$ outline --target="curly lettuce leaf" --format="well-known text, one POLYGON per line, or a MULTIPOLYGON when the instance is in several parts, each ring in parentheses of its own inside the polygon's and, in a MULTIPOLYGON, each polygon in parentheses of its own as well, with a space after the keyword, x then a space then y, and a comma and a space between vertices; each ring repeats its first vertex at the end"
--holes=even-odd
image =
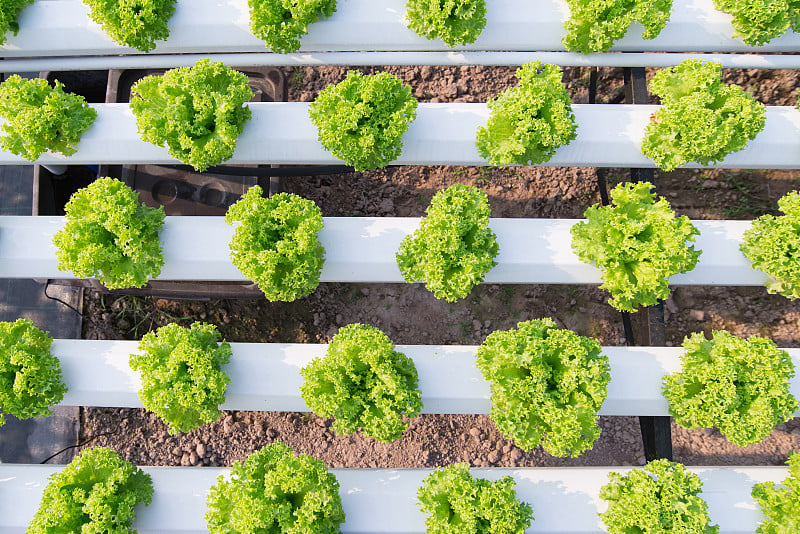
POLYGON ((53 242, 57 249, 58 269, 69 270, 78 278, 95 277, 109 289, 145 286, 150 278, 158 275, 163 264, 163 254, 159 239, 159 231, 164 221, 163 207, 151 208, 139 203, 138 194, 120 181, 112 178, 99 178, 88 186, 74 193, 65 207, 65 226, 53 236, 53 242))
POLYGON ((559 147, 577 138, 577 127, 569 96, 561 80, 562 72, 558 66, 547 64, 543 65, 538 61, 524 65, 515 72, 521 84, 517 87, 509 89, 487 103, 491 113, 487 126, 478 128, 476 144, 481 156, 493 165, 508 165, 512 163, 523 165, 537 164, 549 161, 559 147))
POLYGON ((74 153, 82 135, 93 123, 97 116, 96 111, 88 105, 82 96, 64 92, 62 84, 56 80, 54 88, 44 79, 25 79, 15 74, 11 76, 0 85, 0 116, 6 121, 1 128, 6 135, 0 138, 0 145, 3 149, 33 162, 44 152, 60 153, 68 156, 74 153))
POLYGON ((227 482, 221 475, 210 489, 207 499, 208 507, 206 518, 210 534, 257 534, 269 532, 299 534, 339 534, 339 525, 346 520, 339 494, 339 485, 335 476, 328 472, 323 462, 305 454, 295 455, 290 447, 281 442, 273 442, 248 456, 243 464, 237 461, 231 466, 231 479, 227 482))
POLYGON ((224 403, 229 376, 221 367, 229 362, 232 355, 231 346, 226 342, 219 342, 221 335, 213 324, 194 322, 189 329, 176 324, 169 324, 145 335, 139 345, 139 349, 144 354, 131 354, 129 367, 141 373, 141 386, 139 396, 145 408, 153 412, 169 424, 169 434, 190 431, 204 424, 215 421, 221 413, 217 405, 224 403))
POLYGON ((103 28, 116 43, 132 47, 145 52, 155 49, 155 41, 168 39, 169 34, 168 21, 174 13, 176 0, 82 0, 91 9, 90 17, 103 28))
POLYGON ((300 48, 300 37, 308 33, 308 25, 324 18, 330 17, 336 10, 336 0, 248 0, 250 12, 250 28, 255 36, 263 40, 271 51, 283 53, 294 52, 300 48))
POLYGON ((309 117, 318 130, 318 138, 324 148, 359 171, 373 170, 385 167, 399 156, 402 150, 402 136, 416 116, 417 101, 397 77, 383 71, 374 75, 365 75, 358 71, 349 71, 345 79, 340 83, 326 87, 309 106, 309 117))
POLYGON ((642 146, 642 153, 653 160, 659 168, 669 171, 690 161, 697 162, 705 166, 713 164, 725 158, 729 154, 741 150, 764 128, 766 120, 766 108, 738 86, 723 84, 721 66, 717 63, 688 59, 674 67, 660 70, 653 78, 650 84, 650 90, 661 98, 663 106, 654 115, 645 130, 642 146))
POLYGON ((795 534, 800 531, 800 453, 791 451, 788 459, 789 469, 789 476, 779 485, 769 482, 755 484, 752 489, 751 494, 757 501, 765 518, 756 530, 757 534, 795 534))
POLYGON ((259 288, 269 301, 292 301, 307 295, 317 288, 324 261, 325 251, 318 238, 323 222, 321 211, 314 202, 293 194, 283 193, 267 198, 262 197, 262 189, 257 185, 250 188, 226 213, 225 222, 230 225, 239 222, 230 243, 231 257, 234 264, 245 276, 258 284, 259 288))
POLYGON ((435 297, 453 302, 466 297, 472 290, 497 263, 494 259, 499 251, 496 235, 488 228, 490 211, 487 195, 475 187, 457 184, 435 194, 417 230, 403 239, 396 256, 400 271, 407 282, 423 281, 435 297))
POLYGON ((459 44, 469 44, 476 40, 486 25, 486 5, 485 0, 406 0, 407 11, 406 15, 408 27, 417 34, 428 39, 432 40, 438 37, 449 47, 453 47, 459 44))
POLYGON ((19 319, 14 322, 0 322, 0 411, 0 427, 6 422, 4 412, 20 419, 51 416, 50 406, 60 403, 67 388, 63 382, 59 360, 49 351, 52 341, 47 332, 40 330, 30 319, 19 319))
POLYGON ((633 312, 639 306, 650 306, 669 296, 668 278, 674 274, 688 272, 695 267, 701 252, 695 250, 693 245, 687 246, 699 232, 685 216, 676 217, 667 200, 661 199, 656 202, 651 183, 620 183, 611 192, 612 206, 591 206, 585 211, 586 222, 577 223, 571 228, 572 246, 581 261, 594 264, 602 270, 603 283, 600 287, 611 292, 610 304, 618 310, 633 312))
POLYGON ((10 30, 15 36, 19 30, 18 18, 20 11, 35 0, 0 0, 0 46, 6 42, 6 35, 10 30))
POLYGON ((143 139, 158 146, 166 145, 171 156, 193 166, 198 172, 229 159, 233 154, 238 137, 251 116, 251 110, 244 104, 253 97, 253 91, 248 85, 248 76, 225 66, 220 62, 211 63, 208 59, 202 59, 192 67, 183 67, 170 70, 160 76, 148 76, 138 81, 133 87, 130 108, 136 117, 137 128, 143 139))
POLYGON ((644 26, 643 39, 651 39, 656 38, 669 20, 673 0, 567 0, 570 11, 570 17, 565 24, 567 35, 562 39, 562 43, 567 50, 580 52, 586 54, 609 50, 615 41, 623 37, 633 22, 639 22, 644 26))
POLYGON ((305 381, 301 387, 301 396, 309 408, 317 415, 325 417, 335 417, 332 427, 337 434, 350 434, 362 429, 364 434, 382 442, 390 442, 401 437, 409 422, 403 419, 416 417, 422 409, 421 393, 418 387, 418 375, 413 361, 402 353, 396 351, 390 339, 377 328, 361 324, 351 324, 344 327, 332 338, 324 359, 316 358, 299 372, 305 381))
POLYGON ((27 528, 27 534, 80 533, 135 534, 135 530, 131 528, 135 517, 135 508, 138 503, 150 504, 153 493, 151 477, 110 449, 102 447, 85 449, 78 455, 61 471, 50 476, 38 510, 27 528))
POLYGON ((796 32, 800 32, 800 1, 796 0, 713 0, 716 8, 733 16, 732 24, 735 30, 734 36, 742 38, 745 43, 751 46, 759 46, 765 44, 775 37, 782 35, 790 28, 796 32))
POLYGON ((650 462, 640 469, 631 470, 626 476, 615 472, 608 473, 609 483, 601 488, 600 497, 608 502, 608 511, 599 514, 610 534, 718 534, 720 527, 710 525, 707 503, 697 495, 702 490, 702 482, 697 475, 687 472, 684 465, 663 459, 650 462))
POLYGON ((480 478, 473 478, 466 463, 456 463, 435 469, 424 481, 417 494, 421 511, 427 514, 426 527, 428 534, 523 534, 533 520, 531 506, 517 498, 514 479, 507 475, 496 481, 480 478))
POLYGON ((800 191, 793 191, 778 200, 779 209, 786 214, 778 217, 766 214, 753 221, 752 226, 745 231, 739 250, 752 262, 752 268, 768 274, 771 278, 765 283, 768 292, 773 294, 777 293, 792 299, 800 298, 800 191))
POLYGON ((546 318, 518 323, 516 329, 492 332, 480 346, 476 355, 477 366, 491 386, 491 417, 498 429, 523 449, 529 450, 542 445, 551 455, 576 457, 593 446, 601 431, 597 424, 598 412, 607 395, 607 387, 610 379, 608 358, 601 354, 600 344, 596 340, 578 335, 570 330, 558 329, 552 319, 546 318))
POLYGON ((794 375, 794 366, 788 352, 778 349, 773 341, 757 336, 742 339, 724 331, 714 330, 710 341, 701 333, 694 333, 683 340, 682 371, 663 377, 663 392, 669 403, 669 410, 678 425, 691 429, 716 426, 728 440, 741 447, 756 443, 771 433, 776 426, 792 418, 798 407, 798 402, 789 390, 789 381, 794 375))

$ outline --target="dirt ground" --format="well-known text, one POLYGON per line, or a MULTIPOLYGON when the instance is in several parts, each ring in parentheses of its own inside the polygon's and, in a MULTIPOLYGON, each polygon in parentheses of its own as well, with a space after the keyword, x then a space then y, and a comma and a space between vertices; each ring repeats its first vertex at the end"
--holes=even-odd
MULTIPOLYGON (((187 325, 198 319, 218 324, 227 341, 326 343, 342 325, 360 321, 381 328, 396 344, 479 344, 492 330, 513 328, 518 321, 552 316, 560 325, 599 339, 604 346, 626 344, 619 313, 606 304, 607 294, 592 286, 519 286, 481 285, 466 299, 453 305, 437 300, 417 284, 322 284, 314 294, 293 303, 270 303, 264 300, 183 301, 85 294, 85 338, 139 339, 146 332, 172 321, 187 325)), ((330 429, 330 421, 307 413, 227 412, 216 422, 186 434, 170 437, 163 422, 143 410, 83 408, 81 437, 92 445, 108 445, 130 460, 143 465, 229 465, 273 440, 283 440, 297 451, 318 457, 332 467, 434 467, 461 460, 481 466, 643 465, 644 456, 637 418, 601 417, 602 435, 592 450, 573 460, 555 458, 538 449, 526 453, 501 436, 487 416, 427 415, 415 419, 402 439, 384 445, 361 435, 335 436, 330 429)), ((580 217, 587 206, 600 200, 596 190, 597 168, 400 166, 374 172, 286 179, 283 189, 315 200, 326 216, 421 216, 435 192, 455 183, 475 184, 488 194, 493 217, 580 217)), ((689 333, 723 328, 741 336, 756 334, 770 337, 783 347, 800 347, 800 305, 759 288, 698 288, 677 288, 665 305, 667 345, 679 345, 689 333)), ((677 212, 698 219, 749 219, 776 210, 776 199, 794 187, 799 171, 721 170, 682 170, 655 174, 656 191, 667 198, 677 212)), ((780 426, 764 441, 743 449, 730 444, 715 430, 688 431, 672 425, 675 459, 693 465, 782 464, 791 450, 800 450, 800 418, 780 426)), ((515 83, 512 67, 394 67, 385 69, 399 76, 422 102, 483 102, 515 83)), ((725 72, 726 81, 738 83, 769 105, 796 105, 797 71, 730 71, 725 72)), ((321 88, 344 79, 347 68, 286 68, 291 101, 312 101, 321 88)), ((622 94, 622 69, 601 69, 598 86, 599 102, 620 102, 622 94)), ((588 103, 589 68, 565 68, 564 80, 574 103, 588 103)), ((627 171, 609 169, 609 183, 628 179, 627 171)))

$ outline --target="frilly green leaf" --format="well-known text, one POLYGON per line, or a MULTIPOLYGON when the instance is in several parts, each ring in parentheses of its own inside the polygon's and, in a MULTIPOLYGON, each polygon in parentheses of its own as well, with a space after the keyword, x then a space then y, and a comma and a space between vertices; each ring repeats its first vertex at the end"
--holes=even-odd
POLYGON ((408 27, 417 34, 428 39, 440 38, 449 48, 460 44, 474 43, 486 25, 486 5, 485 0, 406 0, 408 27))
POLYGON ((250 26, 254 35, 266 42, 266 46, 274 52, 285 53, 297 51, 300 47, 300 37, 308 33, 308 25, 324 18, 330 17, 336 10, 336 0, 248 0, 250 12, 250 26))
POLYGON ((176 0, 82 0, 91 9, 90 16, 96 23, 100 24, 116 43, 129 46, 145 52, 152 50, 156 46, 155 41, 168 39, 169 34, 168 21, 174 13, 176 0))

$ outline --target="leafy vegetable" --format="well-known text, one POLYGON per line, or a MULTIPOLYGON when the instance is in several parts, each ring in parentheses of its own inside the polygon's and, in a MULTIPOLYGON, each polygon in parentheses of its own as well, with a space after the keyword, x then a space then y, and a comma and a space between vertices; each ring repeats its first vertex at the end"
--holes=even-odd
POLYGON ((7 134, 0 139, 0 145, 3 149, 33 162, 48 150, 69 156, 75 153, 82 134, 91 126, 97 115, 96 111, 86 103, 84 97, 63 91, 63 84, 57 81, 52 88, 45 79, 25 79, 15 74, 11 76, 0 85, 0 115, 5 121, 1 130, 7 134))
POLYGON ((150 208, 139 203, 138 194, 118 180, 111 178, 101 178, 74 193, 65 207, 65 226, 54 235, 53 242, 57 248, 58 269, 69 270, 78 278, 95 277, 109 289, 144 286, 150 278, 158 275, 163 264, 163 256, 158 234, 164 220, 163 208, 150 208))
POLYGON ((555 153, 557 148, 575 139, 577 127, 569 96, 561 80, 562 75, 560 67, 538 62, 525 64, 515 72, 520 81, 520 86, 508 90, 486 103, 492 112, 486 127, 479 127, 476 142, 480 155, 493 165, 507 165, 513 163, 523 165, 536 164, 548 161, 555 153))
POLYGON ((0 0, 0 46, 6 42, 6 34, 11 30, 15 36, 19 30, 18 17, 20 11, 29 4, 33 3, 34 0, 0 0))
POLYGON ((754 220, 751 227, 745 231, 740 248, 745 257, 751 260, 753 269, 767 273, 772 278, 765 284, 769 293, 779 293, 791 299, 800 298, 800 229, 800 191, 793 191, 778 200, 779 209, 786 214, 778 217, 766 214, 754 220))
POLYGON ((418 377, 413 361, 403 354, 394 350, 394 345, 386 335, 375 327, 357 323, 342 327, 332 339, 324 358, 316 358, 300 371, 305 383, 301 387, 301 396, 310 409, 317 415, 325 417, 335 417, 332 427, 339 435, 353 433, 362 427, 364 434, 383 442, 390 442, 400 437, 409 424, 403 419, 416 417, 422 409, 421 393, 417 385, 418 377))
POLYGON ((585 54, 609 50, 615 41, 623 37, 633 22, 639 22, 644 26, 643 39, 651 39, 656 38, 669 20, 673 0, 567 0, 571 14, 565 25, 568 34, 563 38, 562 43, 567 50, 581 52, 585 54))
POLYGON ((90 17, 104 29, 116 43, 129 46, 145 52, 152 50, 156 46, 155 41, 168 39, 169 33, 168 22, 175 10, 176 0, 82 0, 91 8, 90 17))
POLYGON ((487 195, 475 187, 457 184, 435 194, 417 230, 403 239, 396 256, 401 273, 407 282, 423 281, 436 298, 443 298, 450 302, 466 297, 472 290, 497 263, 494 259, 499 251, 496 236, 488 227, 490 211, 487 195))
POLYGON ((316 100, 309 105, 309 117, 318 130, 318 138, 324 148, 359 171, 373 170, 385 167, 400 155, 402 148, 401 138, 416 115, 417 101, 397 77, 383 71, 374 75, 365 75, 357 71, 349 71, 345 79, 338 84, 329 86, 320 92, 316 100))
POLYGON ((751 46, 759 46, 784 33, 791 27, 793 31, 800 32, 800 3, 796 0, 714 0, 715 8, 733 15, 732 23, 735 30, 734 36, 742 37, 745 43, 751 46))
POLYGON ((313 292, 317 288, 324 260, 325 251, 318 238, 323 222, 320 209, 314 202, 293 194, 283 193, 267 198, 263 198, 261 188, 257 185, 250 188, 227 212, 225 220, 229 225, 239 221, 230 244, 232 262, 248 278, 255 281, 269 301, 292 301, 313 292))
POLYGON ((753 486, 751 494, 758 501, 765 518, 756 530, 757 534, 795 534, 800 531, 800 453, 790 451, 788 460, 789 468, 789 476, 783 481, 780 487, 771 482, 759 483, 753 486))
POLYGON ((572 226, 572 247, 583 262, 592 263, 601 269, 604 283, 601 287, 613 293, 609 303, 618 310, 634 312, 639 305, 650 306, 669 296, 668 278, 674 274, 691 271, 697 262, 701 252, 688 245, 699 232, 685 216, 676 217, 668 202, 662 198, 656 202, 649 182, 634 183, 620 183, 611 192, 612 206, 590 206, 585 213, 586 221, 572 226))
POLYGON ((476 40, 486 25, 486 7, 485 0, 406 0, 407 16, 407 24, 409 28, 419 35, 428 39, 441 38, 450 48, 460 44, 469 44, 476 40))
POLYGON ((6 423, 4 413, 21 419, 51 416, 49 406, 60 403, 67 388, 63 382, 59 360, 49 352, 52 340, 29 319, 19 319, 14 322, 0 322, 0 411, 0 427, 6 423))
POLYGON ((651 81, 650 90, 661 98, 663 106, 653 116, 646 128, 642 145, 642 153, 647 157, 653 159, 657 166, 666 171, 670 171, 689 161, 694 161, 704 165, 714 164, 729 154, 740 150, 765 127, 766 108, 738 86, 722 83, 720 64, 689 59, 674 67, 660 70, 651 81))
POLYGON ((697 475, 687 472, 684 465, 663 459, 648 462, 642 469, 633 469, 626 475, 613 472, 608 473, 609 483, 601 488, 600 497, 609 502, 608 510, 604 513, 599 514, 610 534, 718 534, 719 526, 711 526, 706 503, 698 494, 702 488, 702 482, 697 475))
POLYGON ((88 534, 93 533, 124 534, 137 532, 131 526, 135 516, 135 507, 139 502, 150 504, 153 492, 151 477, 110 449, 101 446, 82 451, 61 471, 49 476, 49 484, 45 487, 39 508, 27 529, 27 534, 50 534, 55 532, 88 534))
POLYGON ((605 399, 610 378, 608 358, 602 354, 599 342, 565 329, 558 329, 552 319, 547 318, 518 323, 516 329, 492 332, 479 348, 476 357, 477 365, 486 380, 490 382, 492 403, 491 416, 498 429, 523 449, 528 450, 542 445, 551 455, 576 457, 590 448, 601 432, 597 424, 597 413, 605 399))
POLYGON ((308 33, 308 25, 324 18, 330 17, 336 10, 336 0, 248 0, 250 11, 250 27, 255 36, 265 41, 270 50, 283 53, 297 51, 300 47, 300 37, 308 33))
POLYGON ((793 412, 798 409, 798 402, 789 391, 789 380, 794 374, 794 367, 788 352, 778 349, 773 341, 755 335, 743 340, 727 332, 714 330, 710 341, 701 333, 695 333, 685 338, 683 344, 685 350, 681 357, 683 364, 681 372, 665 376, 662 391, 669 402, 670 412, 676 423, 687 428, 717 427, 728 440, 740 446, 747 446, 763 439, 778 425, 793 417, 793 412))
POLYGON ((235 461, 231 468, 231 481, 225 481, 221 475, 208 494, 208 510, 206 518, 210 534, 237 533, 244 534, 273 533, 304 534, 318 534, 339 533, 339 526, 345 519, 338 490, 339 486, 335 476, 328 472, 323 462, 305 454, 294 455, 291 448, 281 442, 273 442, 250 455, 243 464, 235 461))
POLYGON ((226 342, 218 343, 221 336, 216 327, 206 323, 194 322, 189 329, 171 323, 145 335, 138 347, 145 354, 131 354, 130 359, 130 368, 140 371, 142 385, 139 395, 145 408, 153 412, 169 424, 169 434, 189 431, 217 419, 221 413, 217 406, 224 402, 227 385, 230 380, 226 373, 221 369, 222 365, 229 363, 232 353, 230 345, 226 342))
POLYGON ((427 513, 426 524, 428 534, 523 534, 532 522, 532 507, 528 504, 517 499, 515 488, 515 480, 508 475, 496 481, 479 478, 473 478, 466 463, 457 463, 435 469, 424 481, 417 494, 422 512, 427 513))
POLYGON ((160 76, 148 76, 140 80, 133 86, 130 107, 135 116, 138 130, 144 140, 159 146, 167 146, 171 156, 193 166, 199 172, 228 159, 233 155, 237 139, 252 112, 243 104, 253 97, 246 75, 225 66, 221 62, 210 63, 208 59, 202 59, 192 67, 183 67, 170 70, 160 76))

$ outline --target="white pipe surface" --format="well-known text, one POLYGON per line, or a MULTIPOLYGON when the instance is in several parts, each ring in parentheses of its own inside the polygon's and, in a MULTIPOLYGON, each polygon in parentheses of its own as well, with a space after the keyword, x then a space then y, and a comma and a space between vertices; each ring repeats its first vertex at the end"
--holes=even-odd
MULTIPOLYGON (((602 105, 574 104, 574 109, 578 130, 577 139, 559 149, 546 166, 611 167, 655 168, 655 163, 640 153, 644 130, 659 105, 602 105)), ((323 148, 317 138, 317 130, 308 117, 308 103, 251 103, 252 117, 245 126, 229 164, 332 164, 343 163, 323 148)), ((478 153, 475 142, 478 128, 486 125, 489 117, 488 107, 481 103, 419 104, 417 116, 402 139, 404 152, 392 164, 419 165, 489 165, 478 153)), ((166 149, 141 140, 129 104, 94 104, 99 117, 83 135, 76 153, 70 157, 45 153, 36 162, 43 164, 174 164, 180 162, 170 157, 166 149)), ((731 154, 714 168, 800 168, 800 111, 790 106, 769 106, 767 110, 766 126, 744 150, 731 154)), ((30 164, 25 159, 0 150, 0 164, 30 164)), ((685 167, 700 167, 693 162, 685 167)))
MULTIPOLYGON (((309 25, 308 34, 301 39, 301 51, 449 51, 441 40, 432 41, 419 36, 406 27, 404 0, 339 0, 336 11, 331 17, 309 25)), ((0 56, 11 57, 140 54, 137 50, 118 45, 88 16, 90 10, 79 0, 39 0, 21 11, 18 34, 9 36, 0 49, 0 56)), ((800 35, 789 32, 760 47, 747 47, 741 39, 733 37, 732 17, 715 9, 713 0, 674 0, 670 21, 655 40, 642 39, 642 25, 634 24, 623 38, 615 43, 613 50, 629 52, 655 51, 660 52, 686 51, 725 52, 800 52, 800 35)), ((178 0, 174 16, 169 20, 170 37, 159 42, 153 53, 162 54, 240 52, 265 52, 265 44, 251 33, 249 13, 246 0, 178 0)), ((460 50, 563 51, 564 22, 569 18, 569 9, 565 0, 488 0, 486 27, 474 43, 454 48, 460 50)))
POLYGON ((365 52, 314 52, 281 54, 252 52, 248 53, 165 54, 93 56, 71 56, 0 59, 0 72, 24 72, 121 69, 165 69, 192 65, 205 58, 233 67, 264 66, 308 66, 441 65, 517 66, 537 61, 568 67, 577 66, 646 67, 672 67, 689 58, 716 62, 727 68, 800 69, 800 55, 708 53, 694 53, 674 52, 662 53, 612 52, 587 55, 569 52, 440 51, 365 52))
MULTIPOLYGON (((572 250, 570 229, 578 220, 494 218, 489 225, 498 237, 499 251, 496 265, 485 277, 486 283, 598 284, 602 282, 600 270, 581 262, 572 250)), ((365 282, 404 283, 395 255, 403 238, 419 226, 419 218, 327 217, 319 238, 327 253, 321 276, 321 282, 365 282)), ((192 280, 241 281, 246 280, 229 259, 229 244, 234 228, 225 224, 222 217, 173 217, 167 217, 160 234, 165 263, 157 280, 192 280)), ((699 221, 692 221, 701 233, 696 239, 695 248, 703 251, 695 270, 670 277, 670 283, 676 285, 720 285, 753 286, 764 285, 768 276, 750 268, 750 262, 738 251, 743 232, 751 225, 750 221, 699 221)), ((53 236, 65 224, 62 217, 1 216, 0 221, 0 278, 74 278, 72 274, 58 269, 53 236)))
MULTIPOLYGON (((283 344, 231 343, 233 358, 223 368, 230 378, 225 403, 219 407, 226 410, 273 411, 310 411, 299 394, 302 381, 300 370, 316 358, 323 358, 329 346, 322 344, 283 344)), ((97 341, 56 339, 50 350, 60 361, 67 392, 61 404, 67 406, 143 407, 137 395, 141 385, 138 372, 132 370, 128 363, 131 354, 140 353, 137 341, 97 341)), ((425 413, 448 414, 488 414, 491 408, 490 389, 474 362, 478 346, 438 345, 398 345, 395 349, 411 358, 417 368, 425 413)), ((662 376, 680 371, 682 348, 658 347, 603 347, 603 353, 609 357, 611 378, 607 398, 599 413, 610 416, 669 416, 667 401, 661 393, 662 376)), ((800 369, 800 349, 785 349, 792 357, 795 367, 800 369)), ((790 382, 792 394, 800 399, 800 376, 790 382)))
MULTIPOLYGON (((517 468, 471 469, 473 476, 496 480, 508 475, 515 479, 517 498, 532 505, 534 520, 527 532, 531 534, 599 534, 607 532, 597 514, 606 511, 608 504, 599 497, 600 488, 607 484, 609 472, 628 473, 631 468, 517 468)), ((431 473, 431 469, 330 469, 340 484, 339 492, 346 518, 340 529, 345 534, 423 534, 426 515, 420 511, 416 495, 425 478, 431 473)), ((148 506, 138 506, 133 528, 141 534, 159 534, 172 533, 195 534, 208 532, 204 517, 208 492, 219 476, 229 478, 229 468, 145 467, 144 471, 151 476, 154 488, 153 502, 148 506)), ((703 487, 700 497, 707 501, 711 525, 719 525, 721 534, 752 534, 764 517, 750 493, 754 483, 781 482, 789 475, 786 467, 692 467, 688 469, 700 477, 703 487)), ((61 466, 0 464, 0 534, 22 534, 36 511, 48 476, 60 470, 61 466)))

